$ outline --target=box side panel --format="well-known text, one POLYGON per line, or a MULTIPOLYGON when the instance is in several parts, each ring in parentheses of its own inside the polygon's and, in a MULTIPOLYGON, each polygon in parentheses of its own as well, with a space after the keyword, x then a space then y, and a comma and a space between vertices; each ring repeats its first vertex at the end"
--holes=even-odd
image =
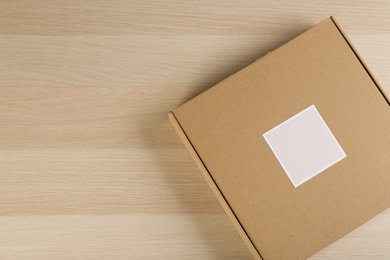
POLYGON ((169 115, 169 120, 172 125, 179 136, 182 142, 190 155, 201 172, 206 181, 221 205, 224 210, 233 224, 240 236, 249 250, 253 257, 258 260, 262 260, 261 256, 254 246, 252 242, 239 222, 234 213, 223 196, 221 192, 212 178, 202 161, 193 147, 190 141, 187 137, 173 113, 171 112, 169 115))
POLYGON ((362 57, 350 40, 344 31, 340 26, 336 19, 332 16, 331 17, 331 18, 333 22, 348 44, 362 65, 370 76, 373 81, 377 87, 378 89, 389 104, 390 106, 390 98, 389 96, 384 90, 377 79, 369 68, 365 61, 364 61, 362 57))

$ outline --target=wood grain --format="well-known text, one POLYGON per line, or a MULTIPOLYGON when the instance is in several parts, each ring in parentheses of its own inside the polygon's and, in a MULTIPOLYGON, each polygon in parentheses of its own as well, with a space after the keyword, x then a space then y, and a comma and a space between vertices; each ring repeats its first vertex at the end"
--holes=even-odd
MULTIPOLYGON (((2 0, 0 7, 0 259, 251 259, 250 255, 169 124, 167 117, 168 112, 331 15, 335 16, 386 90, 390 93, 390 75, 387 70, 390 59, 390 3, 386 1, 239 1, 120 1, 75 1, 20 1, 2 0)), ((315 255, 311 259, 390 259, 390 211, 388 210, 315 255)))

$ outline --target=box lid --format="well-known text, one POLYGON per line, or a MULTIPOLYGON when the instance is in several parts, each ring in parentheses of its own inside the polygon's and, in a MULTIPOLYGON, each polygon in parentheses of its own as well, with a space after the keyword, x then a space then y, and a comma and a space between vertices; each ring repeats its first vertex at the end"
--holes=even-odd
POLYGON ((243 237, 247 236, 247 243, 264 259, 302 259, 310 256, 341 237, 390 206, 390 128, 390 110, 386 96, 335 21, 330 18, 323 22, 245 68, 173 111, 172 114, 191 148, 209 176, 209 184, 215 185, 216 191, 227 204, 226 208, 237 221, 236 226, 243 237), (295 187, 263 134, 308 108, 313 104, 347 156, 296 187, 295 187))

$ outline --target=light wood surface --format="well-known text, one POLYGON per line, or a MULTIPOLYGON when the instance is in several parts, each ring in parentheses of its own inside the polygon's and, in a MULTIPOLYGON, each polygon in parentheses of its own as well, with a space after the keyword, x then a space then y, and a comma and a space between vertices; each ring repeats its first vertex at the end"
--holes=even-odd
MULTIPOLYGON (((390 93, 390 2, 386 1, 196 1, 78 1, 26 1, 1 0, 0 6, 0 259, 251 259, 250 255, 167 120, 168 112, 331 15, 336 17, 385 89, 390 93)), ((315 255, 311 259, 390 259, 390 209, 370 221, 315 255)))

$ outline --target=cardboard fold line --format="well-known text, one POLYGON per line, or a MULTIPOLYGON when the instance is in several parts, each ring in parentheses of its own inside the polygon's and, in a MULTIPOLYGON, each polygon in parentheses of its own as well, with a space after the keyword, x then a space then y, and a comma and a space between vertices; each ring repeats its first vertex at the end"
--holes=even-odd
POLYGON ((332 15, 330 18, 343 37, 362 65, 365 70, 372 80, 389 105, 390 105, 390 98, 388 94, 386 93, 376 77, 374 75, 355 47, 346 34, 337 21, 332 15))
POLYGON ((168 116, 170 122, 173 127, 193 160, 205 179, 207 183, 216 197, 218 201, 233 224, 241 238, 247 247, 254 258, 258 260, 263 260, 260 254, 245 231, 226 200, 217 185, 214 181, 198 154, 178 122, 173 112, 170 112, 168 116))

